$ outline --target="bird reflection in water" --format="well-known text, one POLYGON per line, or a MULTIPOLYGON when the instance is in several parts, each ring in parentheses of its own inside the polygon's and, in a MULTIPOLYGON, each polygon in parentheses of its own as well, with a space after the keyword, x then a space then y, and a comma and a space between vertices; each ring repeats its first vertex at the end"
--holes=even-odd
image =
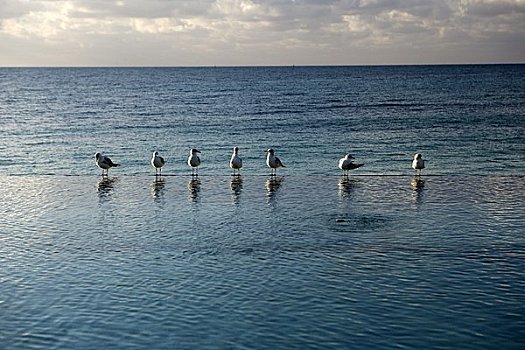
POLYGON ((193 175, 191 179, 188 183, 189 198, 195 204, 198 200, 198 194, 199 196, 201 182, 199 178, 193 175))
POLYGON ((242 183, 243 181, 241 176, 239 175, 235 175, 234 177, 233 175, 230 183, 230 187, 232 192, 232 199, 234 204, 238 204, 239 202, 239 198, 242 191, 242 183))
POLYGON ((412 198, 416 205, 417 204, 421 204, 423 196, 424 188, 425 184, 425 180, 421 179, 422 178, 418 175, 417 175, 412 179, 411 184, 413 190, 412 194, 412 198))
POLYGON ((344 175, 339 177, 338 186, 339 192, 339 196, 345 198, 350 196, 351 192, 352 192, 356 182, 355 181, 350 179, 349 175, 344 175))
POLYGON ((160 178, 156 176, 151 185, 151 193, 154 200, 155 201, 157 201, 163 197, 165 188, 165 180, 160 178))
POLYGON ((114 187, 115 182, 116 184, 117 178, 110 178, 106 176, 104 176, 98 181, 97 188, 97 192, 100 199, 105 199, 110 197, 114 187))
POLYGON ((277 176, 272 174, 271 176, 267 178, 265 185, 267 190, 267 194, 268 202, 272 202, 274 199, 276 194, 281 186, 284 179, 284 177, 277 176))

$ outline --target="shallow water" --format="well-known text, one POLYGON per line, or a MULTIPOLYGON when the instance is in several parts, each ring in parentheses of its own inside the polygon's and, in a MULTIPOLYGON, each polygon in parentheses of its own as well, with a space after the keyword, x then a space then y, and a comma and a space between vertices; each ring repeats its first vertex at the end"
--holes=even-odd
POLYGON ((418 180, 410 176, 276 176, 200 176, 197 181, 188 176, 164 176, 161 182, 150 176, 111 176, 107 179, 93 176, 2 176, 0 196, 0 339, 5 349, 110 348, 114 349, 155 348, 339 349, 446 348, 479 349, 522 349, 525 329, 525 208, 525 178, 521 176, 424 176, 418 180))
POLYGON ((384 349, 401 348, 522 349, 525 336, 524 279, 525 185, 525 65, 476 65, 468 66, 174 68, 0 69, 0 349, 178 348, 183 349, 233 348, 238 349, 384 349), (348 179, 338 177, 337 160, 350 151, 363 166, 348 179), (123 166, 110 170, 110 177, 102 180, 93 160, 95 152, 105 153, 123 166), (279 177, 268 178, 264 151, 272 146, 287 166, 278 170, 279 177), (191 180, 186 160, 190 147, 200 148, 202 161, 198 179, 191 180), (233 146, 239 146, 244 162, 241 178, 231 178, 228 163, 233 146), (154 149, 167 159, 162 181, 156 181, 149 160, 154 149), (409 166, 414 152, 422 152, 427 166, 418 182, 409 166))

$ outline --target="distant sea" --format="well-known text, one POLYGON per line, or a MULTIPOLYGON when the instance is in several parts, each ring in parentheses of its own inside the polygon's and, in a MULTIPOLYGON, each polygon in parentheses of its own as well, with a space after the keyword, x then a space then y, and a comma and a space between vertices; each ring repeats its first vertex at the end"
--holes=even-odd
POLYGON ((409 174, 412 155, 419 151, 428 160, 428 174, 525 174, 525 65, 468 65, 460 66, 317 67, 161 68, 16 68, 0 69, 0 130, 2 137, 1 146, 0 173, 8 175, 91 175, 97 172, 93 165, 95 152, 107 154, 123 166, 114 174, 131 175, 152 173, 148 163, 153 150, 157 150, 167 159, 166 174, 187 174, 186 158, 191 146, 201 150, 202 174, 229 174, 228 162, 232 146, 238 146, 244 158, 246 174, 265 174, 264 151, 271 146, 288 166, 285 174, 320 175, 337 174, 337 160, 346 153, 352 153, 357 161, 366 163, 359 173, 374 174, 409 174))
POLYGON ((162 68, 0 68, 0 349, 408 349, 524 349, 525 340, 525 65, 442 65, 432 66, 208 67, 162 68), (343 177, 336 162, 349 152, 364 166, 343 177), (120 165, 103 178, 95 164, 95 152, 101 152, 120 165), (265 150, 272 147, 285 165, 273 178, 265 164, 265 150), (228 164, 233 146, 238 146, 244 163, 240 177, 232 177, 228 164), (200 149, 202 162, 198 177, 192 177, 186 161, 190 148, 200 149), (160 179, 148 162, 156 149, 167 161, 160 179), (422 153, 427 163, 421 177, 415 176, 410 164, 414 153, 422 153))

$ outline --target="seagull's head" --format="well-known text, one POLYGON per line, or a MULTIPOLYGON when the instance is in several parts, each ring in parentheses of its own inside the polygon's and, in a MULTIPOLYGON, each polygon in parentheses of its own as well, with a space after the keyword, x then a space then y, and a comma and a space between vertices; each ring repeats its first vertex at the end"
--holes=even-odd
POLYGON ((270 153, 268 154, 272 155, 274 154, 274 150, 270 148, 267 150, 266 149, 266 153, 270 153))
POLYGON ((348 159, 356 159, 351 155, 353 154, 346 154, 345 158, 348 159))
POLYGON ((237 146, 233 148, 234 153, 238 153, 239 149, 237 146))
POLYGON ((200 151, 194 148, 192 148, 190 152, 191 154, 202 153, 200 151))
POLYGON ((96 160, 98 160, 101 156, 101 154, 100 153, 96 153, 95 158, 96 156, 96 160))
POLYGON ((153 154, 153 156, 158 156, 158 151, 154 151, 153 154))
POLYGON ((422 159, 422 154, 418 153, 417 152, 414 156, 414 159, 422 159))

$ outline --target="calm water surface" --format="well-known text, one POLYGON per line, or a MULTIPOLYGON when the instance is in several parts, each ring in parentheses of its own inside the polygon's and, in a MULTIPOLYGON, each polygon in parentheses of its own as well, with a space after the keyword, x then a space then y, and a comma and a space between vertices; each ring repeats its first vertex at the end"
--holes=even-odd
POLYGON ((0 154, 9 155, 0 159, 0 175, 91 175, 98 172, 93 165, 95 152, 102 152, 123 165, 116 173, 123 175, 150 174, 149 160, 153 151, 158 150, 168 161, 164 172, 174 174, 187 172, 186 158, 191 147, 201 149, 202 167, 208 174, 228 175, 228 158, 234 145, 240 147, 247 174, 265 175, 264 150, 272 146, 288 166, 287 174, 330 175, 337 171, 337 160, 347 153, 352 153, 359 161, 367 164, 359 172, 369 174, 411 174, 410 163, 414 153, 420 152, 429 160, 427 171, 433 174, 525 174, 525 65, 484 65, 476 66, 324 67, 162 68, 78 68, 0 69, 0 154))
POLYGON ((525 65, 474 65, 468 66, 168 68, 0 68, 0 349, 393 349, 524 349, 525 341, 525 65), (364 165, 348 179, 338 177, 337 160, 348 152, 364 165), (100 151, 122 165, 103 180, 94 162, 94 154, 100 151), (286 165, 272 180, 263 160, 268 147, 273 147, 286 165), (202 161, 198 179, 192 179, 185 159, 191 147, 200 148, 202 161), (244 161, 241 178, 232 178, 228 164, 233 146, 238 146, 244 161), (167 159, 162 180, 157 182, 149 162, 154 149, 167 159), (415 152, 422 152, 428 163, 421 179, 415 179, 410 164, 415 152))
POLYGON ((2 263, 0 291, 0 338, 5 349, 111 348, 116 349, 144 348, 153 344, 157 348, 340 349, 355 348, 407 348, 522 349, 525 329, 525 241, 524 178, 519 176, 430 176, 417 179, 407 176, 362 176, 347 178, 335 176, 243 176, 239 179, 230 176, 164 177, 161 182, 147 176, 109 177, 2 176, 3 189, 0 193, 0 258, 2 263))

